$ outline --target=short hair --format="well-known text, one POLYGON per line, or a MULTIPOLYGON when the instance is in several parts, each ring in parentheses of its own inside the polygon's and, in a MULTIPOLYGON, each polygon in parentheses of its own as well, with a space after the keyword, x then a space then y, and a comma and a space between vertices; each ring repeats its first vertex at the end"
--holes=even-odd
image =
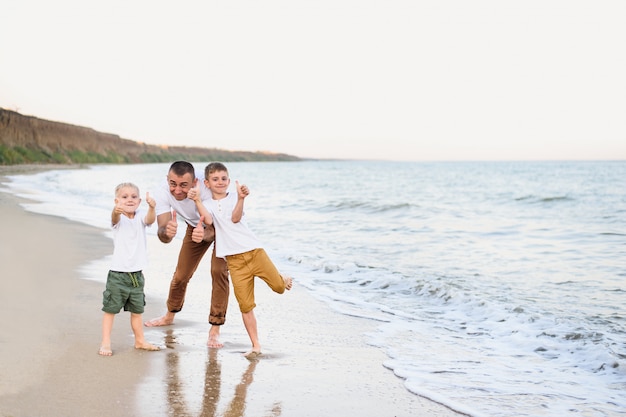
POLYGON ((140 191, 138 186, 133 183, 129 182, 125 182, 117 185, 115 189, 115 194, 116 198, 121 189, 126 188, 132 188, 139 194, 140 191))
POLYGON ((228 173, 228 170, 224 164, 220 162, 210 162, 205 168, 205 180, 206 178, 207 180, 211 173, 222 171, 224 171, 228 173))
POLYGON ((196 179, 194 166, 190 163, 186 161, 177 161, 172 163, 169 169, 169 171, 181 177, 188 173, 192 174, 192 179, 196 179))

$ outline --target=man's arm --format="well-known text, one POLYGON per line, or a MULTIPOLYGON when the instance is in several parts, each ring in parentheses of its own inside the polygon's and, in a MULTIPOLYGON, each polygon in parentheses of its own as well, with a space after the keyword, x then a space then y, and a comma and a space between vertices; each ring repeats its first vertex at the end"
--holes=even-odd
POLYGON ((164 243, 170 243, 176 234, 177 230, 176 211, 163 213, 157 216, 157 224, 158 226, 157 235, 160 241, 164 243))

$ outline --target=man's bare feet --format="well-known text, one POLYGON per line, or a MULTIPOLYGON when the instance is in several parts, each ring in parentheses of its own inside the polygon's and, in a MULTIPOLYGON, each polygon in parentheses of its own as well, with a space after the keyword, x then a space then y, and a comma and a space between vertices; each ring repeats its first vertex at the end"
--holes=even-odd
POLYGON ((151 351, 159 351, 160 349, 159 347, 150 343, 146 342, 138 344, 135 344, 135 349, 151 351))
POLYGON ((219 340, 220 326, 214 325, 212 325, 209 334, 207 345, 210 348, 219 348, 223 347, 223 342, 222 344, 219 340))
POLYGON ((112 356, 112 351, 110 346, 101 346, 98 352, 99 355, 104 356, 112 356))
POLYGON ((288 291, 289 290, 292 288, 293 281, 291 277, 283 277, 284 283, 285 283, 285 287, 288 291))
POLYGON ((170 312, 167 312, 166 314, 162 316, 145 322, 143 326, 150 327, 155 327, 171 325, 175 322, 174 321, 175 314, 170 312))

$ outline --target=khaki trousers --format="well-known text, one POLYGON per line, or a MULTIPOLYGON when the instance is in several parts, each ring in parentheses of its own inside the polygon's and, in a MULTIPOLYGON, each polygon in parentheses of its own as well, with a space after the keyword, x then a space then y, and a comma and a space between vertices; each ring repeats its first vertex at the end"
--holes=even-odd
POLYGON ((285 292, 285 283, 282 276, 272 262, 264 249, 259 248, 240 254, 226 256, 235 295, 242 313, 247 313, 256 307, 254 293, 254 280, 255 276, 260 278, 275 292, 281 294, 285 292))

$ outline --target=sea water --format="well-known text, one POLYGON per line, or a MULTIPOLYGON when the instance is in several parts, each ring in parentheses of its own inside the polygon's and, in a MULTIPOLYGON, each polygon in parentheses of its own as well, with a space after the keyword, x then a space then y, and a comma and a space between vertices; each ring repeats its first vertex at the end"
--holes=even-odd
MULTIPOLYGON (((247 184, 252 191, 246 202, 247 221, 266 246, 276 264, 285 269, 315 296, 340 313, 371 319, 379 323, 377 331, 366 336, 371 344, 388 354, 384 366, 405 380, 405 389, 473 416, 626 416, 626 174, 626 162, 426 162, 304 161, 300 162, 227 163, 232 180, 247 184)), ((27 210, 56 215, 108 229, 114 188, 120 182, 133 181, 144 191, 156 190, 165 180, 169 164, 99 165, 10 177, 10 190, 37 202, 23 204, 27 210)), ((197 175, 202 176, 205 163, 197 163, 197 175)))

